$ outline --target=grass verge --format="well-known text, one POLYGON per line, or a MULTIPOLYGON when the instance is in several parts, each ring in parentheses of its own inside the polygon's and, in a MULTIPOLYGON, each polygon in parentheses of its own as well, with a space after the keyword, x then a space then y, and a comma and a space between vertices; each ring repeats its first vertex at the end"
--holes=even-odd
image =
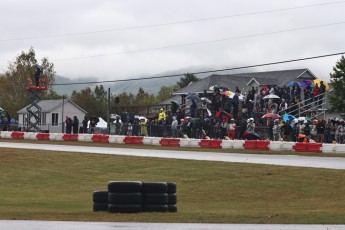
POLYGON ((105 221, 128 222, 174 222, 215 223, 247 223, 344 224, 345 208, 345 170, 320 169, 214 162, 105 155, 0 148, 0 219, 41 220, 105 221), (92 191, 97 190, 106 190, 106 184, 111 180, 172 181, 177 182, 178 213, 149 213, 127 214, 92 213, 92 191))

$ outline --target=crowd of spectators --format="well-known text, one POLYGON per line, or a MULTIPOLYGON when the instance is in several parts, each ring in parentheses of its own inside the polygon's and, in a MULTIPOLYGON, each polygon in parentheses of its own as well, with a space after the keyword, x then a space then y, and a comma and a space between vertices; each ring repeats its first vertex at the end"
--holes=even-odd
POLYGON ((326 89, 324 84, 321 82, 320 87, 316 85, 312 87, 309 85, 304 88, 297 84, 292 86, 280 87, 269 86, 260 90, 253 87, 248 91, 240 90, 237 86, 235 92, 228 94, 228 90, 224 87, 215 88, 212 94, 205 92, 199 95, 200 99, 189 100, 187 94, 187 106, 185 107, 172 102, 170 110, 166 111, 162 110, 152 119, 136 119, 124 122, 119 119, 113 123, 115 127, 113 134, 126 135, 136 135, 166 137, 228 139, 245 139, 243 135, 247 132, 258 132, 257 137, 262 139, 292 141, 300 141, 300 135, 311 141, 330 143, 335 142, 340 143, 344 143, 345 131, 344 121, 341 119, 329 119, 327 122, 321 119, 313 121, 303 120, 263 119, 262 116, 268 113, 277 114, 281 116, 288 113, 295 116, 309 108, 322 106, 326 89), (274 95, 279 96, 275 99, 264 99, 268 95, 274 95))

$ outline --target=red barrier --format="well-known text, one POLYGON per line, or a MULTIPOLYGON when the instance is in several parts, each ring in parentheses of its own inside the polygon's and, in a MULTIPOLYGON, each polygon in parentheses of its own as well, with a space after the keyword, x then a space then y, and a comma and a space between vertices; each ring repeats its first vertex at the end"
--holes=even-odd
POLYGON ((307 148, 308 152, 322 152, 321 147, 322 147, 322 143, 308 143, 308 144, 307 148))
POLYGON ((12 136, 13 139, 24 139, 24 132, 12 132, 11 136, 12 136))
POLYGON ((309 152, 307 151, 308 143, 298 142, 297 142, 293 147, 293 149, 297 152, 309 152))
POLYGON ((38 133, 36 137, 38 141, 39 140, 49 140, 50 134, 48 133, 38 133))
POLYGON ((143 143, 143 137, 141 136, 126 136, 124 139, 124 143, 127 144, 138 144, 142 145, 143 143))
POLYGON ((270 142, 269 141, 257 140, 257 146, 256 146, 258 150, 269 150, 269 146, 270 142))
POLYGON ((98 134, 94 134, 92 137, 92 141, 95 142, 101 142, 101 136, 103 135, 98 134))
POLYGON ((109 135, 101 135, 100 140, 102 143, 109 143, 109 135))
POLYGON ((222 140, 213 140, 204 139, 200 140, 199 144, 201 148, 222 148, 221 146, 222 140))
POLYGON ((244 149, 257 149, 257 140, 245 140, 244 145, 243 143, 244 149))
POLYGON ((63 140, 66 141, 78 141, 78 134, 64 134, 63 136, 63 140))
POLYGON ((161 146, 178 147, 180 147, 180 139, 174 138, 161 138, 160 143, 161 146))

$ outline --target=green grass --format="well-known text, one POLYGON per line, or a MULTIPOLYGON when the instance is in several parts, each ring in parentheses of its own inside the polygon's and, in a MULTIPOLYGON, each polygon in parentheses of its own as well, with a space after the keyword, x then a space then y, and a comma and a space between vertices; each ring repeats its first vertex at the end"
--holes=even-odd
POLYGON ((318 169, 231 163, 151 158, 74 153, 0 148, 0 219, 57 220, 90 221, 100 221, 161 222, 234 223, 246 223, 345 224, 345 170, 318 169), (178 213, 144 213, 132 214, 96 213, 92 212, 92 192, 96 190, 107 190, 107 182, 113 180, 166 181, 173 181, 177 183, 178 213))

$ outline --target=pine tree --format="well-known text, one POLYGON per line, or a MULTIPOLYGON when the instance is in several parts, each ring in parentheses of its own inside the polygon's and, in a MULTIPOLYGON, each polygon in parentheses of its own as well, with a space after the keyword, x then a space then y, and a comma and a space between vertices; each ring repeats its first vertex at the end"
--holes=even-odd
POLYGON ((333 90, 330 92, 329 99, 331 106, 331 110, 334 111, 341 112, 345 112, 345 59, 343 55, 341 58, 336 64, 333 68, 333 73, 330 74, 330 78, 332 85, 333 90))

